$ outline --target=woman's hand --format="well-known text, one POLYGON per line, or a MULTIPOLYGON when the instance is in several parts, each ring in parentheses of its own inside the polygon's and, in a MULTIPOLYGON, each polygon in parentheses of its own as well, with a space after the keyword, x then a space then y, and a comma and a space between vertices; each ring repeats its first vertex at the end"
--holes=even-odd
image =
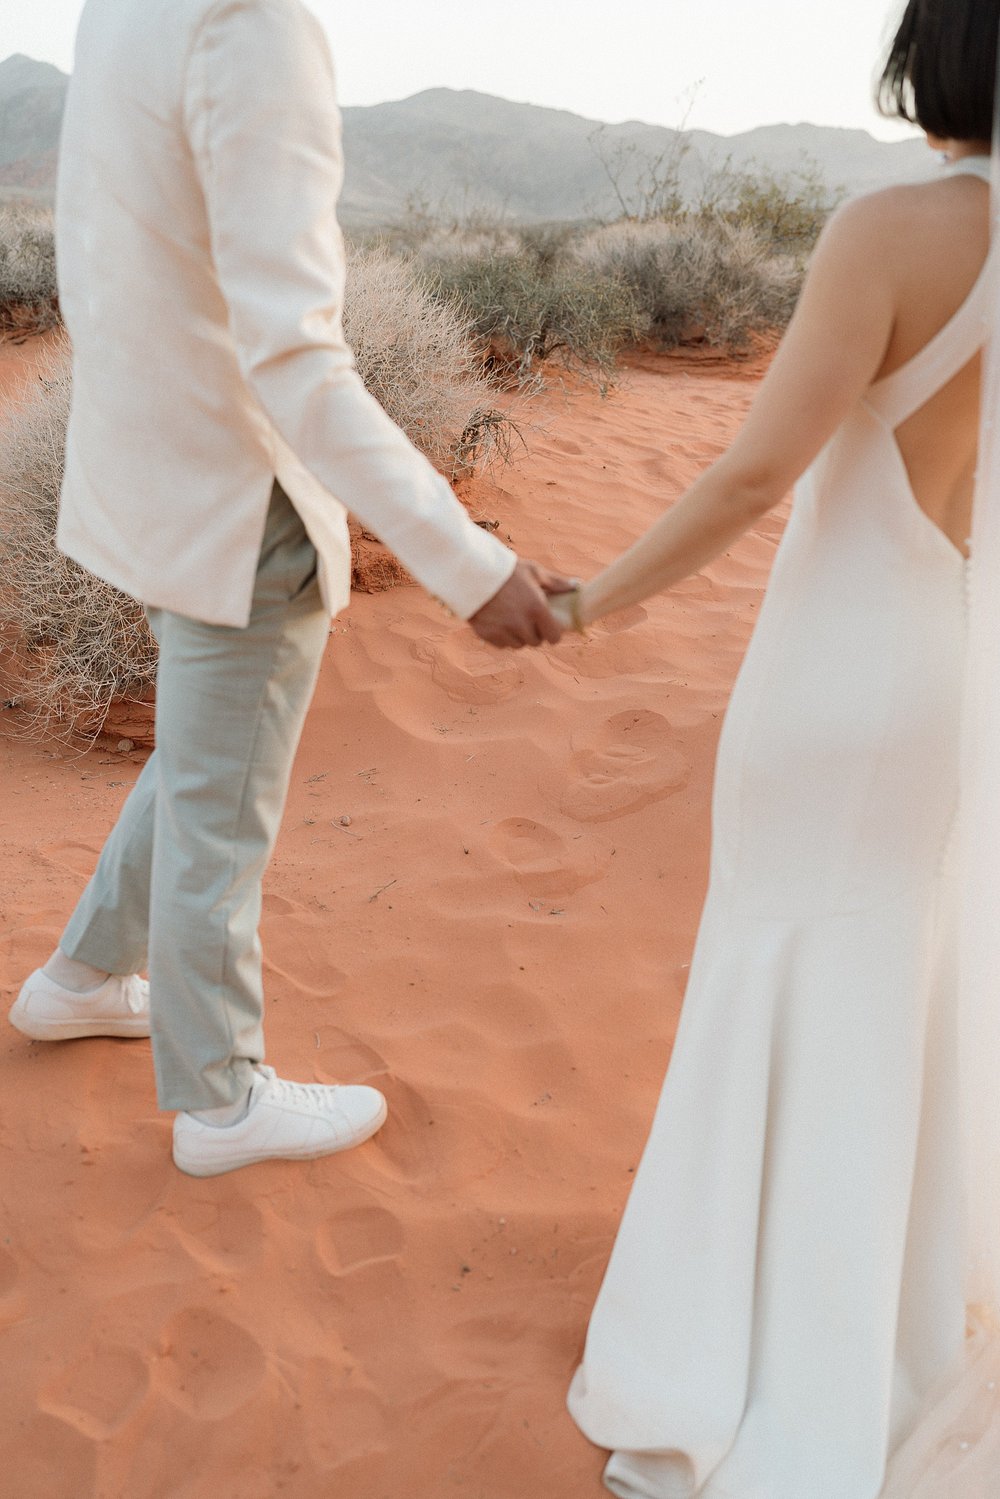
POLYGON ((573 580, 569 587, 549 596, 549 608, 564 630, 582 632, 585 623, 581 616, 581 604, 584 585, 577 580, 573 580))

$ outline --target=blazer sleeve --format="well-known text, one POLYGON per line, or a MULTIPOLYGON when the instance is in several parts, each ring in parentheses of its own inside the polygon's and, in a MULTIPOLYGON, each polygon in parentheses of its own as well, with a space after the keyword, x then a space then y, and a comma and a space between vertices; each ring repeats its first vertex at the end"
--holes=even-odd
POLYGON ((462 618, 468 618, 493 596, 514 571, 516 555, 471 520, 450 487, 365 389, 342 331, 346 255, 335 211, 343 176, 340 124, 330 54, 322 28, 298 0, 225 0, 207 12, 192 46, 185 77, 184 122, 206 203, 211 250, 243 373, 277 432, 316 480, 389 547, 418 581, 462 618))

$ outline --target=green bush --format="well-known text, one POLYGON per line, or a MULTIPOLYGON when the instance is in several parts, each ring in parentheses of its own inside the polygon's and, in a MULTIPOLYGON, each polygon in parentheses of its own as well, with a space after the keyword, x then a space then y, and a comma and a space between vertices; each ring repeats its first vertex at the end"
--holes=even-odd
POLYGON ((571 257, 558 253, 546 258, 525 245, 515 253, 460 254, 421 260, 437 298, 457 304, 477 337, 492 349, 493 355, 511 361, 522 384, 537 364, 557 357, 565 367, 581 372, 596 371, 603 382, 610 378, 621 349, 640 341, 646 332, 646 321, 629 286, 616 275, 596 275, 571 257))
MULTIPOLYGON (((457 305, 489 352, 513 365, 522 384, 546 360, 554 357, 575 370, 594 372, 606 384, 623 349, 650 340, 663 349, 691 340, 739 353, 755 335, 783 330, 795 307, 809 254, 837 196, 828 192, 817 170, 809 166, 783 177, 763 170, 736 171, 728 166, 708 178, 698 203, 684 208, 675 190, 646 194, 643 212, 600 227, 553 225, 522 228, 485 220, 435 225, 427 215, 410 223, 406 248, 429 277, 437 297, 457 305)), ((658 162, 652 178, 668 169, 658 162)))
POLYGON ((496 409, 497 389, 484 373, 482 356, 475 347, 474 332, 459 308, 433 297, 413 264, 381 247, 350 253, 345 312, 345 333, 353 349, 360 374, 368 390, 422 451, 452 477, 506 457, 513 435, 511 421, 496 409))
POLYGON ((702 340, 713 346, 733 351, 744 348, 753 334, 783 328, 791 316, 801 286, 802 268, 793 257, 776 253, 771 243, 751 226, 690 214, 675 222, 621 222, 594 230, 580 238, 573 253, 583 273, 596 280, 606 280, 627 286, 653 340, 662 347, 671 347, 685 340, 702 340))
POLYGON ((807 257, 813 248, 826 222, 843 195, 840 190, 830 191, 816 165, 807 164, 802 169, 783 175, 758 167, 737 171, 727 167, 710 178, 704 189, 696 215, 707 224, 722 221, 736 227, 749 227, 777 252, 807 257))

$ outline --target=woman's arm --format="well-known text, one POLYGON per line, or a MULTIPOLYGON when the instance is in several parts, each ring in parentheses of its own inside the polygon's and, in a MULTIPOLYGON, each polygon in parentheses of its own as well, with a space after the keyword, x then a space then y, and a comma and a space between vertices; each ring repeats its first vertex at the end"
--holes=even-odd
POLYGON ((835 214, 816 248, 796 313, 744 425, 729 449, 642 538, 581 590, 575 622, 583 624, 636 603, 696 572, 730 545, 764 513, 779 502, 815 458, 881 370, 895 321, 895 299, 891 276, 892 255, 898 253, 891 190, 854 202, 835 214))

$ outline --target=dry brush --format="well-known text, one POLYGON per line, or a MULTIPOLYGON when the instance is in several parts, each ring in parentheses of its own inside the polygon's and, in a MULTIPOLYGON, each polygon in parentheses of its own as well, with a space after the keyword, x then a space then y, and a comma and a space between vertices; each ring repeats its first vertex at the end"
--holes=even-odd
MULTIPOLYGON (((98 731, 113 700, 144 697, 155 675, 156 651, 141 605, 62 556, 54 543, 71 386, 68 345, 64 340, 53 352, 27 400, 8 419, 0 460, 0 647, 9 694, 16 698, 32 731, 53 735, 98 731)), ((380 249, 352 255, 345 322, 365 384, 420 448, 452 478, 504 457, 516 433, 511 420, 496 404, 497 391, 484 376, 466 324, 457 310, 434 301, 412 267, 380 249)), ((399 577, 399 568, 383 549, 365 545, 365 587, 373 588, 399 577)))

